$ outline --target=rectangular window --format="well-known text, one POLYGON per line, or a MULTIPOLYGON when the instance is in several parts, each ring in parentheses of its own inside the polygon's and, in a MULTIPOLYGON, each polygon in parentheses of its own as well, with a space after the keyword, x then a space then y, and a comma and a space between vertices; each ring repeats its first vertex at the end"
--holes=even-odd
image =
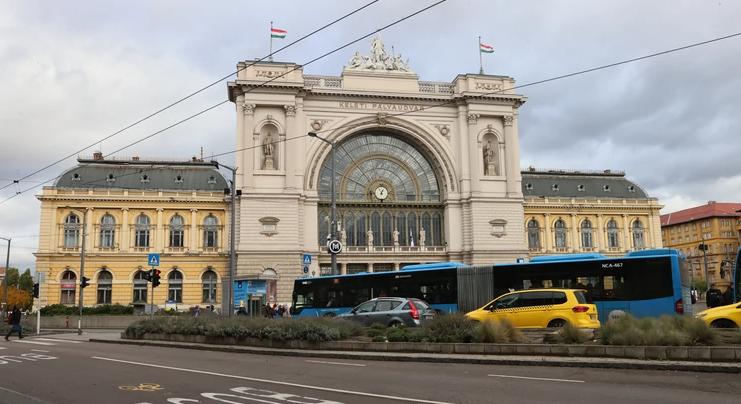
POLYGON ((208 247, 210 248, 217 247, 217 232, 214 230, 206 230, 204 233, 204 247, 208 247))
POLYGON ((97 295, 97 303, 100 304, 111 304, 111 285, 100 285, 98 286, 97 295))
POLYGON ((180 284, 170 284, 168 288, 168 301, 171 301, 177 303, 182 303, 182 285, 180 284))
POLYGON ((135 246, 138 247, 149 247, 149 230, 147 229, 138 229, 136 230, 135 239, 135 246))
POLYGON ((183 247, 183 231, 181 230, 171 230, 170 233, 170 247, 183 247))
POLYGON ((69 290, 62 290, 61 293, 61 304, 69 305, 71 304, 75 304, 75 291, 76 290, 73 289, 69 290))
POLYGON ((148 284, 146 282, 145 284, 139 285, 135 285, 134 287, 134 291, 133 302, 136 303, 146 303, 147 301, 147 288, 148 284))

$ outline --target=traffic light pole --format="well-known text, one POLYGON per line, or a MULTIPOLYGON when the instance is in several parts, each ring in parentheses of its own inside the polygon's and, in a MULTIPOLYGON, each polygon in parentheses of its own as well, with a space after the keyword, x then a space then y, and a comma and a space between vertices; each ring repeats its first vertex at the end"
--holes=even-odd
POLYGON ((155 271, 154 267, 153 267, 150 272, 151 295, 150 298, 150 318, 153 319, 154 313, 153 309, 154 295, 154 283, 155 271))
MULTIPOLYGON (((7 318, 6 314, 8 311, 8 278, 9 262, 10 250, 11 238, 6 238, 0 237, 0 239, 8 241, 7 242, 6 265, 3 279, 4 287, 4 297, 2 310, 3 314, 3 319, 7 318)), ((19 280, 20 283, 20 277, 19 280)))
POLYGON ((36 275, 37 273, 37 279, 36 284, 34 290, 36 292, 37 296, 34 297, 37 299, 36 312, 37 314, 36 323, 36 335, 40 334, 40 274, 37 270, 36 275))
POLYGON ((84 281, 84 272, 85 256, 86 236, 87 212, 86 210, 82 212, 83 214, 82 233, 81 231, 82 238, 80 258, 80 271, 79 304, 78 331, 78 335, 82 335, 82 327, 83 305, 84 287, 81 285, 84 281))

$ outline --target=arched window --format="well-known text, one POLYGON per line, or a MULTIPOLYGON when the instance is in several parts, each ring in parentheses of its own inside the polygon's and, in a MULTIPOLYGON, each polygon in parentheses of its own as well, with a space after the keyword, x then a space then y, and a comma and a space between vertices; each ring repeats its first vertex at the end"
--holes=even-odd
POLYGON ((540 250, 540 229, 539 224, 536 220, 532 219, 527 223, 527 228, 528 246, 530 250, 540 250))
POLYGON ((177 270, 172 270, 168 276, 168 301, 176 303, 182 303, 183 276, 181 272, 177 270))
POLYGON ((169 238, 169 247, 183 247, 184 243, 184 220, 182 216, 177 214, 172 217, 170 221, 169 238))
POLYGON ((207 270, 202 276, 203 303, 216 303, 217 280, 217 276, 215 272, 211 270, 207 270))
POLYGON ((77 283, 76 280, 76 275, 74 272, 67 270, 62 275, 61 281, 60 283, 61 293, 60 304, 73 305, 75 304, 75 295, 77 283))
POLYGON ((634 249, 639 250, 645 248, 644 229, 641 220, 635 220, 632 227, 632 234, 634 249))
POLYGON ((66 217, 64 225, 64 248, 74 248, 78 246, 79 237, 80 231, 80 219, 76 214, 72 213, 66 217))
POLYGON ((410 246, 414 246, 419 245, 419 235, 418 230, 417 217, 415 213, 408 213, 407 220, 409 228, 410 246))
POLYGON ((135 247, 147 248, 150 244, 150 221, 149 217, 142 213, 137 217, 135 227, 135 247))
POLYGON ((617 224, 614 219, 610 219, 610 220, 607 224, 608 248, 619 248, 619 235, 618 228, 617 224))
POLYGON ((382 239, 381 228, 381 217, 379 212, 375 211, 370 214, 370 226, 373 233, 374 245, 383 245, 382 239))
POLYGON ((407 218, 405 213, 397 213, 396 220, 396 227, 399 232, 399 243, 401 246, 405 246, 409 244, 410 239, 409 238, 409 234, 407 224, 407 218))
POLYGON ((555 247, 558 248, 567 248, 567 231, 565 223, 562 219, 558 219, 554 225, 555 247))
POLYGON ((98 274, 97 285, 97 304, 111 304, 112 300, 111 296, 112 290, 112 280, 113 278, 111 272, 104 270, 98 274))
POLYGON ((590 249, 594 247, 593 242, 593 230, 592 225, 590 220, 586 219, 581 223, 581 243, 583 249, 590 249))
POLYGON ((433 236, 432 228, 431 223, 431 217, 429 213, 426 212, 421 215, 421 227, 425 233, 426 239, 425 241, 426 245, 436 245, 433 236))
POLYGON ((218 237, 218 222, 216 217, 211 214, 209 214, 204 220, 203 226, 204 230, 204 247, 213 248, 217 247, 218 237))
POLYGON ((356 238, 358 246, 367 246, 367 240, 366 213, 358 213, 356 216, 355 226, 356 230, 356 238))
POLYGON ((114 248, 115 232, 115 220, 113 216, 109 214, 105 214, 101 219, 100 230, 100 248, 114 248))
POLYGON ((393 246, 393 231, 394 229, 392 215, 388 212, 384 212, 382 216, 382 228, 383 226, 382 242, 384 246, 393 246))
POLYGON ((441 246, 445 244, 443 240, 443 225, 442 214, 438 212, 434 212, 432 216, 432 230, 433 228, 432 237, 433 242, 434 240, 434 245, 441 246))
POLYGON ((147 303, 148 281, 145 279, 146 271, 139 270, 134 276, 133 289, 133 303, 147 303))

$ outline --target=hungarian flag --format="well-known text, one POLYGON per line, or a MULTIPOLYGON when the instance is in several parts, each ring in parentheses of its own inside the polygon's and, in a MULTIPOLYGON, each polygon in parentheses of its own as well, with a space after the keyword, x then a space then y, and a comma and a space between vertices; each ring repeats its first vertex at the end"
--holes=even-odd
POLYGON ((287 31, 282 29, 275 28, 271 28, 271 38, 285 38, 287 34, 287 31))
POLYGON ((480 52, 483 53, 493 53, 494 51, 494 50, 493 46, 486 44, 480 42, 480 52))

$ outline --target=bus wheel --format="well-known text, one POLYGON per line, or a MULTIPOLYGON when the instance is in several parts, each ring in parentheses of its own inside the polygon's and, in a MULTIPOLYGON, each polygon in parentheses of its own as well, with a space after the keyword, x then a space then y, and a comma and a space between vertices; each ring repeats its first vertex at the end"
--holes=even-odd
POLYGON ((719 319, 721 320, 716 320, 711 323, 711 327, 716 328, 738 328, 738 325, 737 325, 732 321, 725 319, 719 319))
POLYGON ((548 328, 561 328, 565 326, 567 322, 565 320, 561 319, 554 319, 548 323, 548 328))
POLYGON ((332 312, 328 312, 322 315, 324 316, 322 317, 327 318, 332 318, 336 316, 336 313, 332 312))

